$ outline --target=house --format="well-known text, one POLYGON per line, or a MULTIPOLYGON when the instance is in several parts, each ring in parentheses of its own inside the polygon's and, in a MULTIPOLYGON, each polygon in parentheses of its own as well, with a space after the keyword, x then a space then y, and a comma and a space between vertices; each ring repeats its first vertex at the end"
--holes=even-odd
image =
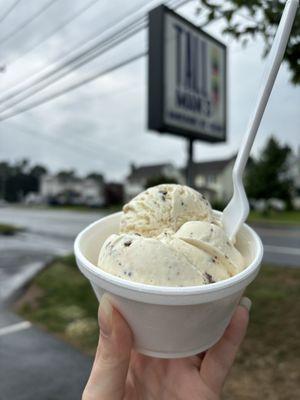
MULTIPOLYGON (((224 203, 228 201, 232 195, 232 171, 236 155, 224 159, 215 161, 208 161, 193 164, 192 172, 194 183, 194 188, 206 196, 209 201, 214 202, 219 202, 224 203)), ((167 178, 163 181, 169 181, 185 184, 185 168, 179 169, 171 164, 159 164, 146 166, 136 167, 132 165, 130 173, 126 180, 125 187, 125 200, 127 201, 142 191, 147 187, 149 182, 157 180, 159 182, 160 178, 167 178)))
POLYGON ((156 184, 169 181, 184 184, 184 179, 180 170, 168 162, 167 164, 146 165, 137 167, 132 163, 130 173, 126 179, 124 187, 124 191, 125 201, 129 200, 145 189, 149 185, 156 184))
POLYGON ((101 206, 105 203, 104 188, 104 182, 102 181, 91 178, 81 178, 70 175, 71 176, 63 176, 59 174, 57 175, 45 175, 41 177, 40 188, 40 194, 46 202, 54 204, 81 204, 89 206, 101 206))
MULTIPOLYGON (((233 190, 232 183, 232 171, 236 155, 231 156, 231 157, 219 160, 194 163, 192 171, 195 189, 205 195, 210 202, 217 202, 226 203, 231 198, 233 190)), ((185 169, 181 171, 184 173, 185 169)))

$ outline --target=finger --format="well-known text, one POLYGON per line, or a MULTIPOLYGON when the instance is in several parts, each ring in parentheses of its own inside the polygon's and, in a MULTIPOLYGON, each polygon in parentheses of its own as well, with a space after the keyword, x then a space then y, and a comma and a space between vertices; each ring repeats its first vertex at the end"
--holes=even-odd
POLYGON ((101 299, 99 311, 100 337, 95 359, 89 380, 83 395, 83 400, 118 400, 123 398, 130 357, 132 346, 132 335, 129 327, 118 311, 114 309, 107 295, 103 295, 101 299))
POLYGON ((223 385, 236 356, 240 345, 246 333, 249 319, 249 310, 251 306, 251 302, 248 298, 243 298, 223 336, 217 344, 207 351, 201 366, 200 375, 203 381, 215 394, 220 395, 223 385))
POLYGON ((197 354, 193 356, 190 356, 188 359, 192 366, 199 370, 203 359, 205 355, 205 352, 204 352, 197 354))

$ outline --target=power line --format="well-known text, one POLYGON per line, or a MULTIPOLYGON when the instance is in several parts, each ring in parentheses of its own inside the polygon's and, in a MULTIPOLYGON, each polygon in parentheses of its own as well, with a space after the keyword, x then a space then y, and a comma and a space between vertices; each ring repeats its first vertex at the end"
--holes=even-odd
POLYGON ((6 103, 3 107, 0 107, 0 113, 2 113, 34 95, 39 92, 53 84, 67 75, 71 72, 90 62, 104 53, 110 50, 119 44, 125 41, 140 31, 147 26, 147 19, 145 16, 141 21, 134 25, 130 26, 125 30, 118 32, 113 39, 104 40, 102 44, 97 51, 87 53, 87 57, 83 58, 81 56, 74 60, 74 65, 67 66, 67 69, 62 69, 44 79, 42 78, 36 82, 34 87, 29 87, 24 90, 19 94, 18 92, 13 98, 17 97, 17 100, 10 102, 6 103), (29 95, 25 93, 29 91, 29 95))
POLYGON ((22 107, 17 108, 3 115, 0 115, 0 121, 4 121, 17 115, 34 108, 56 98, 75 89, 111 72, 137 60, 143 56, 147 54, 147 51, 142 51, 120 62, 112 67, 108 68, 89 76, 82 80, 73 84, 66 88, 60 90, 53 94, 45 96, 42 99, 34 101, 22 107))
POLYGON ((79 145, 77 147, 76 142, 68 142, 61 138, 58 140, 47 135, 39 133, 33 131, 28 129, 27 126, 24 130, 24 127, 16 126, 14 123, 12 126, 21 132, 38 138, 58 147, 61 149, 63 144, 70 150, 78 155, 86 160, 87 158, 91 159, 91 155, 96 161, 99 161, 99 157, 96 157, 96 152, 87 150, 79 145))
MULTIPOLYGON (((119 147, 108 145, 106 141, 104 146, 91 139, 87 141, 84 137, 84 148, 86 152, 89 152, 89 157, 96 151, 99 158, 99 152, 97 148, 104 152, 110 151, 121 154, 126 157, 127 157, 129 161, 132 157, 132 152, 127 151, 119 147), (91 145, 91 147, 85 145, 91 145)), ((43 139, 61 148, 61 136, 58 141, 57 138, 51 137, 40 132, 34 131, 30 128, 18 125, 19 124, 9 122, 8 125, 14 127, 20 131, 43 139)), ((121 91, 120 90, 107 92, 104 94, 105 98, 130 92, 130 91, 138 89, 135 87, 130 86, 121 91)), ((75 150, 77 155, 79 149, 81 155, 82 145, 73 140, 70 142, 65 138, 63 138, 63 142, 66 146, 70 147, 71 145, 71 150, 75 150), (73 147, 75 143, 75 148, 73 147)), ((82 140, 82 134, 81 137, 82 140)))
POLYGON ((21 0, 16 0, 4 13, 0 19, 0 24, 4 21, 15 8, 21 0))
MULTIPOLYGON (((52 74, 62 68, 63 68, 76 59, 81 56, 84 56, 90 52, 96 49, 101 45, 103 41, 102 37, 111 31, 111 23, 110 23, 97 35, 88 40, 84 47, 78 50, 78 46, 72 50, 65 56, 60 61, 52 63, 51 65, 45 68, 39 73, 35 74, 27 79, 23 80, 21 84, 18 84, 10 89, 4 93, 3 97, 0 98, 1 103, 15 96, 19 91, 29 87, 37 82, 41 81, 41 79, 45 79, 52 74)), ((109 40, 113 35, 107 35, 109 40)), ((130 18, 128 14, 125 18, 126 19, 130 18)), ((130 25, 136 21, 130 21, 130 25)), ((118 22, 115 24, 120 25, 118 22)))
POLYGON ((11 66, 17 62, 26 55, 31 52, 53 36, 83 14, 84 13, 90 8, 96 4, 99 0, 93 0, 80 9, 69 18, 59 25, 46 36, 42 38, 42 39, 29 49, 27 50, 17 57, 12 61, 7 63, 11 66))
MULTIPOLYGON (((51 77, 48 73, 49 78, 43 76, 34 83, 37 85, 41 82, 42 84, 39 88, 31 88, 31 87, 23 89, 23 98, 21 93, 21 98, 14 102, 4 105, 1 111, 2 112, 16 105, 25 100, 46 87, 60 79, 71 71, 89 62, 97 57, 135 34, 147 26, 147 15, 138 21, 128 27, 123 28, 116 32, 114 37, 104 40, 99 44, 103 45, 98 50, 94 52, 90 51, 86 54, 92 53, 86 58, 81 61, 82 55, 78 56, 77 58, 73 58, 73 62, 79 61, 80 62, 69 68, 69 71, 62 71, 58 77, 51 77), (24 92, 28 91, 29 88, 30 94, 24 97, 24 92), (46 82, 42 83, 43 79, 46 82)), ((19 95, 19 93, 12 93, 12 94, 1 99, 2 101, 9 98, 15 97, 19 95)), ((173 5, 177 7, 187 2, 186 0, 182 1, 182 0, 173 5)), ((56 71, 51 74, 55 75, 56 71)))
POLYGON ((51 0, 48 2, 40 9, 33 15, 28 19, 23 22, 22 24, 17 27, 17 29, 0 39, 0 45, 2 45, 5 43, 22 30, 28 25, 30 24, 36 19, 43 13, 52 5, 59 0, 51 0))
MULTIPOLYGON (((44 140, 61 148, 63 145, 72 150, 76 152, 77 155, 84 155, 81 153, 85 153, 90 159, 91 156, 98 160, 100 159, 99 154, 99 150, 107 152, 108 148, 109 147, 94 143, 93 147, 85 146, 85 143, 78 143, 72 139, 69 140, 64 137, 59 136, 59 141, 57 137, 52 137, 48 135, 43 134, 32 129, 27 127, 21 126, 15 123, 10 123, 10 127, 11 126, 22 132, 30 135, 35 137, 41 138, 44 140)), ((111 148, 108 150, 112 150, 118 153, 118 148, 111 148)), ((132 155, 130 152, 130 158, 132 155)))
MULTIPOLYGON (((101 38, 111 31, 111 24, 103 30, 99 34, 88 41, 82 49, 73 50, 66 56, 61 60, 57 62, 52 64, 44 69, 38 74, 34 74, 34 76, 27 79, 23 80, 21 84, 18 84, 7 91, 4 94, 0 99, 1 104, 2 103, 7 100, 14 97, 19 94, 20 90, 24 90, 31 87, 38 82, 42 80, 47 78, 61 69, 64 68, 73 62, 97 49, 98 47, 102 45, 104 40, 101 38)), ((129 24, 120 27, 118 33, 123 29, 128 27, 135 23, 137 19, 130 20, 129 16, 131 15, 127 15, 122 22, 129 19, 129 24)), ((108 35, 107 40, 108 40, 114 35, 108 35)), ((159 2, 155 0, 155 4, 159 2)), ((146 7, 149 9, 149 6, 146 7)))

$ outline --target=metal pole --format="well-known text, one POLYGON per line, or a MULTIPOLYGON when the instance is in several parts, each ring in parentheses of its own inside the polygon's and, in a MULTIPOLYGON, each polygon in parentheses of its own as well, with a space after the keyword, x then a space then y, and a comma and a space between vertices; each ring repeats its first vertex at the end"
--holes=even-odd
POLYGON ((194 186, 193 161, 193 147, 194 139, 190 138, 188 140, 188 152, 187 156, 186 175, 186 182, 188 186, 192 187, 194 186))

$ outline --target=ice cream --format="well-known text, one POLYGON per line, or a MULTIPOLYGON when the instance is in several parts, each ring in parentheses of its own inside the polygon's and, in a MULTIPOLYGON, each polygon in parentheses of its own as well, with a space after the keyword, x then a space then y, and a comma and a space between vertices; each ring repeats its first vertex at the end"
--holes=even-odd
POLYGON ((186 186, 171 184, 163 184, 148 189, 137 196, 124 206, 120 227, 120 233, 109 236, 101 248, 98 262, 98 266, 105 271, 124 279, 147 284, 166 286, 192 286, 213 283, 230 277, 241 271, 245 265, 244 259, 240 253, 228 239, 219 221, 214 216, 209 202, 198 192, 186 186))
POLYGON ((211 207, 208 201, 198 192, 186 186, 173 184, 163 184, 151 188, 141 193, 124 206, 120 230, 121 233, 136 233, 148 237, 153 237, 165 231, 176 232, 186 221, 195 221, 199 220, 212 221, 213 217, 211 207))
POLYGON ((202 274, 185 256, 167 243, 157 239, 144 237, 134 234, 111 235, 105 243, 101 251, 98 264, 103 270, 122 278, 138 282, 156 285, 178 286, 189 285, 193 282, 202 282, 202 274))

